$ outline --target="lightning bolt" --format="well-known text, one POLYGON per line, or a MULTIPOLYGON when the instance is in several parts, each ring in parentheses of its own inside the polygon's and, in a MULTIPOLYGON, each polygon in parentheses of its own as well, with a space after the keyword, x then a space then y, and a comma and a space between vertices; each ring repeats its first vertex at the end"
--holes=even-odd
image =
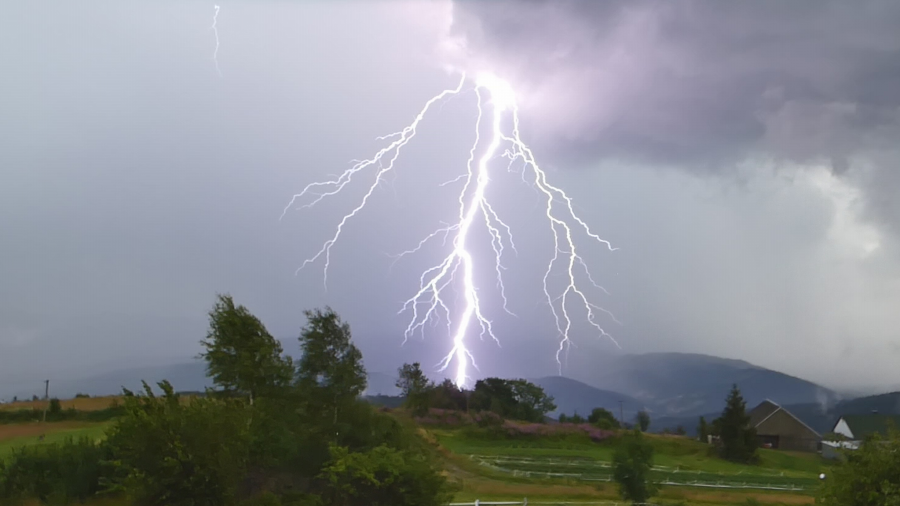
POLYGON ((214 5, 215 13, 214 12, 213 23, 210 28, 213 30, 216 42, 213 58, 217 72, 221 78, 222 74, 219 68, 217 59, 217 55, 219 48, 219 40, 217 28, 217 17, 219 13, 220 7, 219 5, 214 5))
MULTIPOLYGON (((452 341, 451 349, 438 365, 441 372, 455 362, 455 383, 462 388, 469 378, 467 371, 469 363, 477 369, 475 358, 466 346, 466 334, 474 324, 478 325, 481 340, 487 335, 500 345, 490 320, 482 311, 474 275, 476 262, 468 248, 474 226, 484 224, 494 253, 494 270, 504 310, 509 312, 502 276, 502 259, 507 246, 517 253, 510 228, 492 207, 486 195, 490 179, 491 161, 501 156, 509 159, 508 171, 514 163, 523 163, 523 181, 527 170, 533 175, 532 186, 544 197, 546 205, 545 215, 553 238, 554 251, 543 277, 543 290, 558 332, 559 344, 555 357, 561 374, 562 368, 561 354, 570 348, 573 318, 568 306, 573 301, 583 308, 587 322, 618 347, 618 343, 597 321, 598 311, 618 322, 610 312, 592 303, 577 282, 579 273, 593 286, 605 292, 594 280, 588 267, 577 250, 574 235, 579 234, 611 251, 617 249, 594 232, 575 212, 572 200, 563 190, 549 183, 546 174, 537 163, 531 150, 520 138, 518 108, 513 91, 506 82, 490 74, 483 74, 473 80, 478 112, 474 130, 475 140, 469 152, 465 173, 445 184, 464 181, 458 200, 459 211, 457 221, 436 230, 424 238, 413 248, 397 255, 396 259, 418 252, 431 240, 441 237, 446 248, 448 238, 452 236, 450 251, 442 260, 422 273, 418 290, 402 304, 397 314, 410 313, 410 320, 404 334, 404 342, 418 331, 424 335, 426 324, 436 324, 443 318, 452 341), (444 293, 455 280, 461 283, 464 302, 458 318, 454 319, 444 293), (567 284, 560 294, 551 294, 548 278, 561 263, 567 284), (482 125, 486 120, 489 125, 487 139, 480 156, 475 156, 483 142, 482 125), (512 128, 506 133, 503 127, 504 117, 512 117, 512 128)), ((375 173, 375 178, 358 205, 340 219, 334 233, 313 256, 306 259, 296 272, 324 257, 324 281, 326 288, 332 248, 340 238, 346 224, 361 212, 386 175, 393 170, 402 150, 416 135, 418 126, 433 106, 451 96, 460 94, 468 81, 464 74, 455 88, 445 90, 428 100, 412 122, 402 130, 377 138, 389 143, 369 159, 358 161, 334 179, 311 183, 292 197, 282 213, 282 217, 303 198, 309 198, 300 208, 311 208, 324 199, 341 192, 361 171, 371 168, 375 173)))

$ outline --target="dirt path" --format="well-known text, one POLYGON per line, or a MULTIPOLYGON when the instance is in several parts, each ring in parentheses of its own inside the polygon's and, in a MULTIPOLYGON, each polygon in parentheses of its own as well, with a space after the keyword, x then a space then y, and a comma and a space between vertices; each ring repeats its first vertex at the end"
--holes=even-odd
POLYGON ((64 430, 75 429, 90 426, 90 423, 82 422, 52 422, 48 423, 32 422, 23 424, 0 424, 0 441, 8 440, 23 437, 30 437, 64 430))

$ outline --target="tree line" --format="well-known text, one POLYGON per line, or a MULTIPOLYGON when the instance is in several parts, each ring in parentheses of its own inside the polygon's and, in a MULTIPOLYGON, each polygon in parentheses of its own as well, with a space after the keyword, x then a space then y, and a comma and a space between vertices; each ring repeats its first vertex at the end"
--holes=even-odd
POLYGON ((82 439, 18 449, 0 467, 0 498, 4 504, 36 499, 48 504, 62 504, 112 494, 136 505, 204 506, 429 505, 447 504, 453 492, 435 460, 434 450, 402 419, 386 414, 359 398, 367 383, 360 350, 353 344, 350 327, 330 308, 305 311, 307 321, 299 336, 300 359, 296 360, 285 354, 280 343, 246 307, 236 304, 229 295, 220 295, 209 315, 209 330, 200 355, 215 386, 206 396, 189 398, 178 395, 170 383, 162 381, 157 392, 144 382, 143 392, 124 391, 123 411, 101 441, 82 439))
POLYGON ((449 379, 437 384, 427 378, 418 363, 405 364, 398 369, 398 379, 396 384, 404 398, 404 406, 417 416, 425 415, 429 409, 443 409, 478 412, 491 412, 502 418, 534 422, 543 422, 547 413, 556 409, 553 398, 547 395, 541 387, 523 379, 504 379, 492 377, 477 381, 472 391, 461 389, 449 379))

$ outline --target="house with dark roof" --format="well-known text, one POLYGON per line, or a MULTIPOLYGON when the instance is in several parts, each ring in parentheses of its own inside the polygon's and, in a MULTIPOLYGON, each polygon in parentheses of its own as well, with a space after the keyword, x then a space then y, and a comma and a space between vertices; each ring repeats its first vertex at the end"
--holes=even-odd
POLYGON ((750 421, 749 425, 756 430, 758 441, 761 447, 785 450, 814 452, 818 451, 822 436, 793 414, 771 400, 765 400, 749 412, 750 421))
POLYGON ((856 415, 842 415, 834 425, 832 432, 843 437, 846 441, 822 441, 822 456, 829 459, 840 459, 843 451, 850 451, 857 450, 865 439, 875 434, 887 436, 891 425, 900 431, 900 415, 884 415, 873 412, 872 414, 856 415))
POLYGON ((888 434, 889 428, 892 426, 900 431, 900 415, 892 415, 880 414, 876 413, 860 415, 844 415, 836 422, 832 432, 839 434, 851 441, 862 441, 874 434, 878 434, 885 438, 888 434))

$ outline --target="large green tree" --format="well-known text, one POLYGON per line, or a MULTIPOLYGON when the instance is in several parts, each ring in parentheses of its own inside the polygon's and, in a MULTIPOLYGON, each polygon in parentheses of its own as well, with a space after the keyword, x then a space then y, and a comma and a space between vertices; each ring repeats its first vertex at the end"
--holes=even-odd
POLYGON ((636 504, 645 504, 656 492, 656 486, 649 480, 653 461, 653 447, 637 428, 624 434, 620 440, 613 454, 613 476, 618 485, 619 491, 622 498, 636 504))
POLYGON ((308 321, 299 338, 302 350, 297 371, 298 385, 311 402, 311 408, 321 413, 327 412, 333 414, 333 421, 336 421, 341 407, 353 403, 360 394, 365 390, 367 382, 366 373, 362 363, 362 354, 352 342, 350 326, 346 323, 330 308, 326 307, 324 311, 319 309, 304 311, 308 321))
POLYGON ((604 408, 598 408, 594 408, 588 418, 588 423, 596 426, 602 429, 617 429, 621 426, 619 422, 611 412, 604 408))
POLYGON ((248 395, 252 404, 255 398, 262 395, 270 395, 290 385, 293 378, 293 364, 291 358, 283 355, 281 343, 269 333, 261 321, 242 305, 235 305, 233 298, 229 295, 219 295, 217 301, 209 314, 209 328, 207 336, 201 343, 206 350, 199 355, 207 362, 207 374, 212 378, 214 383, 227 391, 248 395))
POLYGON ((420 415, 426 413, 429 407, 430 395, 433 386, 421 369, 420 364, 418 362, 411 364, 403 364, 398 370, 398 378, 396 385, 401 391, 401 395, 405 398, 404 405, 415 414, 420 415))
POLYGON ((726 400, 726 405, 720 417, 714 421, 714 428, 721 441, 720 453, 722 458, 736 462, 749 463, 756 460, 758 446, 755 429, 749 426, 750 418, 746 411, 746 403, 735 383, 726 400))
POLYGON ((541 387, 522 379, 512 380, 507 380, 499 378, 487 378, 476 382, 475 388, 470 399, 470 408, 477 411, 491 411, 503 417, 538 422, 542 421, 545 414, 556 409, 553 398, 547 395, 541 387))

